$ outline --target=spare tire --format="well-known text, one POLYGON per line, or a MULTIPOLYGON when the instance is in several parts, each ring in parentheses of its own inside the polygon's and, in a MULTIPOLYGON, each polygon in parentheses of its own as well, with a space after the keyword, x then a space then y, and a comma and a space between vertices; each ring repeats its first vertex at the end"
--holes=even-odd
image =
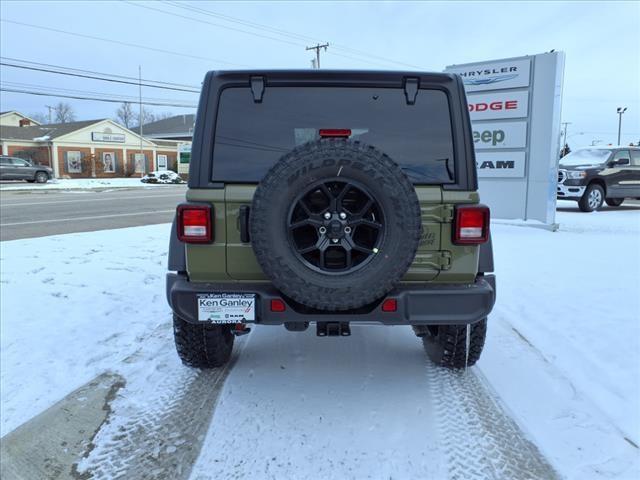
POLYGON ((385 154, 372 146, 344 139, 323 139, 300 146, 282 157, 269 171, 257 188, 250 213, 250 233, 253 250, 264 273, 284 295, 306 306, 324 310, 347 310, 370 304, 387 294, 405 274, 414 259, 421 235, 421 216, 419 202, 413 186, 400 167, 385 154))

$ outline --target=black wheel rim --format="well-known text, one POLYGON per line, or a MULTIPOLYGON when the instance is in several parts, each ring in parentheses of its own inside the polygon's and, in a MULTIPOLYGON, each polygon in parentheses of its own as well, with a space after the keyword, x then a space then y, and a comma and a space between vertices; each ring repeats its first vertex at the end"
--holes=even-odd
POLYGON ((287 221, 287 225, 290 243, 301 262, 311 269, 327 274, 337 275, 351 273, 363 267, 371 261, 379 251, 385 236, 386 226, 380 205, 365 186, 356 181, 337 178, 323 180, 313 184, 294 199, 287 221))

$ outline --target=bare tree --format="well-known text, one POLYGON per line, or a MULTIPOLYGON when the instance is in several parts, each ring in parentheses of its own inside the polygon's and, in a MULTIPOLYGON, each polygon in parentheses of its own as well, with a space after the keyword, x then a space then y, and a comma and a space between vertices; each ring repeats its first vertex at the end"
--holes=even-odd
POLYGON ((127 102, 123 102, 116 112, 116 120, 127 128, 132 128, 135 117, 131 103, 127 102))
POLYGON ((47 114, 39 112, 35 112, 28 115, 30 118, 41 124, 45 124, 49 123, 49 119, 47 114))
POLYGON ((153 111, 147 109, 143 107, 142 112, 142 120, 140 119, 140 115, 135 113, 135 117, 138 124, 138 126, 142 124, 142 125, 156 121, 157 119, 153 111))
POLYGON ((60 102, 54 107, 55 115, 55 123, 66 123, 71 122, 75 120, 75 113, 72 107, 69 103, 64 102, 60 102))

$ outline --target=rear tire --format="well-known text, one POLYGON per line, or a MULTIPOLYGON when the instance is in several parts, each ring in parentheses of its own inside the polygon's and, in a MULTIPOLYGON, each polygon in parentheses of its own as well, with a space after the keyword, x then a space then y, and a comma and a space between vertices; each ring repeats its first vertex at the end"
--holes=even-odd
POLYGON ((579 209, 584 212, 592 212, 601 208, 604 200, 604 190, 600 185, 591 183, 587 188, 585 192, 578 202, 579 209))
POLYGON ((228 362, 233 348, 234 338, 229 325, 195 324, 188 322, 174 314, 173 318, 174 336, 177 352, 184 365, 197 368, 208 368, 221 367, 228 362))
POLYGON ((428 356, 437 366, 458 369, 469 367, 475 364, 480 357, 485 343, 487 324, 486 318, 470 325, 444 325, 424 327, 420 326, 414 329, 418 335, 422 336, 423 345, 428 356), (467 352, 467 327, 469 327, 469 347, 467 352))
POLYGON ((613 207, 618 207, 623 203, 624 199, 625 198, 605 198, 605 201, 608 206, 613 207))

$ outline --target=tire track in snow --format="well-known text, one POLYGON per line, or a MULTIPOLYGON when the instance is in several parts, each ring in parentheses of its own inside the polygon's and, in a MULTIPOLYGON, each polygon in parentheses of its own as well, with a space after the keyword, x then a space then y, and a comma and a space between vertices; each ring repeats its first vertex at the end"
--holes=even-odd
POLYGON ((442 369, 431 364, 428 373, 432 387, 432 401, 437 413, 438 428, 443 444, 442 450, 446 453, 449 466, 449 478, 456 480, 478 479, 507 480, 515 479, 524 480, 552 480, 560 477, 534 444, 529 440, 510 415, 506 412, 484 384, 474 368, 464 371, 454 371, 442 369))
MULTIPOLYGON (((131 381, 113 405, 114 415, 98 434, 95 440, 95 446, 87 458, 80 462, 77 478, 106 479, 152 479, 165 478, 175 480, 188 478, 199 452, 213 414, 218 396, 229 370, 235 362, 236 354, 225 368, 200 371, 179 365, 154 365, 135 372, 131 381), (150 395, 142 395, 136 388, 145 388, 143 384, 155 385, 150 395)), ((166 342, 163 349, 173 357, 173 344, 166 342)), ((129 358, 137 363, 146 362, 146 358, 137 358, 135 353, 129 358)), ((179 361, 172 357, 174 364, 179 361)))

